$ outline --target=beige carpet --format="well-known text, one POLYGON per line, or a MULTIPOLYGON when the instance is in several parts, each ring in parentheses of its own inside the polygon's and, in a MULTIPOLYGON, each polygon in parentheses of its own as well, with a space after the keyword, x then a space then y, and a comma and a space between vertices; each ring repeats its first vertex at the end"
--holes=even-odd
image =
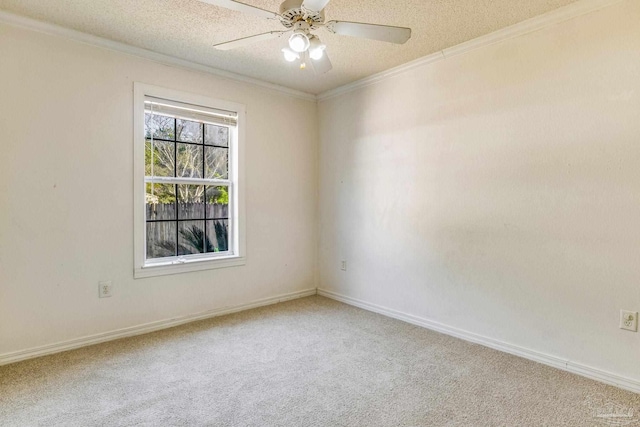
POLYGON ((0 426, 568 426, 640 426, 640 396, 545 366, 316 296, 181 326, 172 329, 0 367, 0 426))

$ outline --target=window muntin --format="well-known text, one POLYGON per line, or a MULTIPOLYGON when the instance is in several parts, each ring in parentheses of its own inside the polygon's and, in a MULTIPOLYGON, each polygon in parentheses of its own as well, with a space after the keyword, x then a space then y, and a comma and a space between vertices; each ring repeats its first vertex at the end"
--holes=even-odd
POLYGON ((144 161, 144 172, 136 165, 136 177, 144 176, 144 189, 138 190, 136 200, 143 201, 144 209, 136 209, 136 222, 143 230, 136 233, 136 277, 244 264, 242 231, 244 224, 238 213, 242 207, 239 195, 239 165, 240 158, 238 123, 244 116, 244 106, 223 101, 214 101, 206 98, 140 84, 136 84, 136 106, 145 105, 136 114, 136 129, 140 129, 141 138, 136 140, 143 148, 135 150, 138 163, 144 161), (217 103, 229 109, 211 108, 217 103), (146 271, 146 267, 154 267, 153 271, 146 271), (210 261, 203 264, 198 261, 210 261))

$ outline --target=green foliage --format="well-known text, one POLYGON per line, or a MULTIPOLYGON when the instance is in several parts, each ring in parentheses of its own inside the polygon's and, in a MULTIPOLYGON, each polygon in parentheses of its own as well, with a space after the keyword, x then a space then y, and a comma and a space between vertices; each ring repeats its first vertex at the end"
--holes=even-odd
POLYGON ((159 194, 158 195, 158 199, 160 203, 166 204, 170 204, 174 203, 176 199, 174 194, 171 192, 166 191, 159 194))
MULTIPOLYGON (((189 254, 209 252, 224 252, 228 250, 228 226, 221 221, 215 221, 214 226, 217 243, 217 247, 215 247, 209 238, 205 234, 203 230, 195 225, 180 230, 179 233, 186 243, 186 245, 178 244, 178 254, 189 254)), ((174 250, 175 248, 173 241, 161 241, 156 243, 156 246, 162 250, 161 256, 175 256, 174 250)))
POLYGON ((218 204, 229 205, 229 196, 227 187, 222 186, 218 186, 211 190, 207 190, 207 194, 212 196, 208 198, 207 202, 211 204, 218 204))
POLYGON ((155 247, 160 250, 155 254, 155 257, 166 257, 175 256, 175 247, 173 242, 171 241, 158 241, 160 242, 155 242, 155 247))
MULTIPOLYGON (((177 119, 169 116, 147 112, 145 116, 145 175, 157 177, 208 178, 227 179, 228 150, 204 145, 203 124, 195 121, 177 119), (188 141, 194 144, 183 144, 188 141)), ((173 203, 177 199, 182 203, 202 203, 205 190, 205 185, 172 185, 147 187, 147 203, 173 203)), ((229 205, 229 196, 227 187, 207 187, 207 203, 229 205)), ((228 142, 228 128, 208 125, 206 133, 208 143, 228 142)))
POLYGON ((204 233, 204 231, 195 225, 192 225, 191 227, 180 230, 180 234, 187 243, 193 250, 191 250, 180 244, 179 253, 186 254, 193 253, 214 252, 215 248, 209 238, 204 233))
POLYGON ((172 184, 158 184, 146 183, 146 194, 147 198, 146 202, 149 204, 172 204, 176 201, 174 185, 172 184))
POLYGON ((220 221, 216 221, 214 224, 218 246, 218 251, 224 252, 228 250, 228 229, 227 225, 220 221))

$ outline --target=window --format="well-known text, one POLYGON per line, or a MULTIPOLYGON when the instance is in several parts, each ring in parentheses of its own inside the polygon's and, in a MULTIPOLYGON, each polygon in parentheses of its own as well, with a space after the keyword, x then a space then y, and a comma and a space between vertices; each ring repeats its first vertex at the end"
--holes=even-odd
POLYGON ((238 104, 136 83, 135 88, 135 135, 134 139, 135 179, 135 278, 244 264, 243 244, 244 220, 242 197, 241 160, 244 107, 238 104))

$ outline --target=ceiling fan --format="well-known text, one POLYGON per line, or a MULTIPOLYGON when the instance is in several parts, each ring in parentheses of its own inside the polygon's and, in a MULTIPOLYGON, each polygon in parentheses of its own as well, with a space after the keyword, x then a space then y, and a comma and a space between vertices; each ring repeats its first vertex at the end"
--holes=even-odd
POLYGON ((324 27, 334 34, 358 37, 400 44, 404 43, 412 36, 410 28, 354 22, 338 21, 331 21, 325 22, 324 9, 330 0, 286 0, 280 5, 279 14, 233 0, 199 0, 199 1, 237 11, 279 21, 287 29, 283 31, 272 31, 221 43, 215 44, 214 48, 221 50, 228 50, 245 46, 262 41, 281 37, 287 33, 292 32, 288 40, 288 46, 282 49, 286 61, 293 62, 300 59, 300 68, 305 69, 309 58, 314 71, 318 74, 323 74, 332 69, 332 65, 325 51, 326 47, 312 31, 324 27))

